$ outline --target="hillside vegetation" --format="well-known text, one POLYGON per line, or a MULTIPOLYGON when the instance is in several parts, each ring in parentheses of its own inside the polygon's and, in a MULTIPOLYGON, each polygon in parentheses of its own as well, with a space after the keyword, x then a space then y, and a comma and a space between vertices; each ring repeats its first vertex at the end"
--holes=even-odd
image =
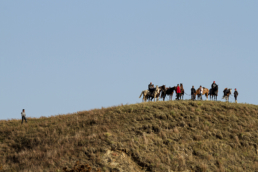
POLYGON ((21 125, 21 120, 0 121, 0 165, 3 171, 56 171, 68 171, 75 168, 74 165, 85 165, 86 171, 117 172, 129 171, 134 172, 150 171, 154 172, 191 171, 219 171, 223 172, 232 171, 258 171, 258 106, 254 105, 229 103, 209 101, 168 101, 164 102, 153 102, 119 106, 79 112, 71 114, 37 118, 28 118, 28 123, 21 125))

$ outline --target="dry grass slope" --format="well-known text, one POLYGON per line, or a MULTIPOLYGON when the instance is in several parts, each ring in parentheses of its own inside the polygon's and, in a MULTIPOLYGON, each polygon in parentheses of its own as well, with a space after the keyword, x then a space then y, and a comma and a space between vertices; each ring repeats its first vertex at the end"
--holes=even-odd
POLYGON ((98 109, 70 114, 37 119, 29 118, 27 124, 21 125, 19 120, 0 121, 0 165, 1 171, 50 171, 55 172, 83 168, 92 172, 101 171, 105 172, 140 171, 166 172, 179 171, 219 171, 223 172, 232 171, 258 171, 258 105, 238 104, 208 101, 168 101, 166 102, 152 102, 98 109), (88 166, 78 165, 77 161, 88 166))

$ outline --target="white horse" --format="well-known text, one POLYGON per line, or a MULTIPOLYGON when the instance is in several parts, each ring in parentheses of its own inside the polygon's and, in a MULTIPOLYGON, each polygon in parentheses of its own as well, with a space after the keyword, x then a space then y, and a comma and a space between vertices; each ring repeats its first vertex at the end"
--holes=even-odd
POLYGON ((140 99, 143 94, 143 101, 146 102, 147 100, 147 96, 149 92, 148 90, 143 90, 145 91, 142 91, 139 97, 140 99))
POLYGON ((144 102, 146 102, 148 97, 153 97, 155 102, 155 98, 157 102, 158 100, 159 102, 159 99, 160 89, 157 85, 156 88, 154 92, 152 93, 148 90, 146 90, 142 91, 139 97, 140 99, 143 94, 143 98, 144 102))

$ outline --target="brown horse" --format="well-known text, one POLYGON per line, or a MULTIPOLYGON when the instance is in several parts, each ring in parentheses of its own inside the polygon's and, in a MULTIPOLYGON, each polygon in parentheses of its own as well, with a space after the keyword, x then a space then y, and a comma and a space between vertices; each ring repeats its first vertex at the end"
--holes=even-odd
POLYGON ((224 92, 224 94, 222 98, 223 100, 225 98, 226 101, 229 101, 229 96, 231 95, 232 89, 225 88, 223 92, 224 92))
POLYGON ((176 87, 175 86, 173 87, 166 88, 164 87, 160 90, 162 90, 162 92, 160 97, 164 99, 162 100, 165 101, 166 94, 167 95, 169 95, 169 100, 172 100, 173 94, 175 90, 176 92, 176 87))
MULTIPOLYGON (((202 95, 205 95, 206 96, 206 100, 208 100, 209 89, 208 89, 204 87, 203 86, 203 90, 202 95)), ((200 89, 199 87, 196 91, 195 96, 198 95, 198 100, 199 98, 200 93, 200 89)))

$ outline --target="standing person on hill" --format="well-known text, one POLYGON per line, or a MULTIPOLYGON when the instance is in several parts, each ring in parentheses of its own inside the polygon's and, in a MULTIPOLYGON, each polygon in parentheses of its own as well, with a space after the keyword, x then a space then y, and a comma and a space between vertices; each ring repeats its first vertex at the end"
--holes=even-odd
POLYGON ((200 86, 200 95, 199 93, 200 100, 202 100, 202 96, 203 90, 202 86, 200 86))
POLYGON ((235 89, 234 93, 235 103, 237 103, 237 100, 238 92, 236 88, 235 89))
POLYGON ((179 99, 181 92, 179 84, 177 84, 176 92, 177 94, 177 98, 175 99, 179 100, 179 99))
POLYGON ((22 119, 21 125, 22 123, 23 125, 23 121, 24 119, 27 124, 27 121, 26 116, 25 109, 23 109, 21 113, 22 119))
POLYGON ((195 100, 195 95, 196 91, 194 87, 195 86, 192 86, 191 91, 191 100, 195 100))

